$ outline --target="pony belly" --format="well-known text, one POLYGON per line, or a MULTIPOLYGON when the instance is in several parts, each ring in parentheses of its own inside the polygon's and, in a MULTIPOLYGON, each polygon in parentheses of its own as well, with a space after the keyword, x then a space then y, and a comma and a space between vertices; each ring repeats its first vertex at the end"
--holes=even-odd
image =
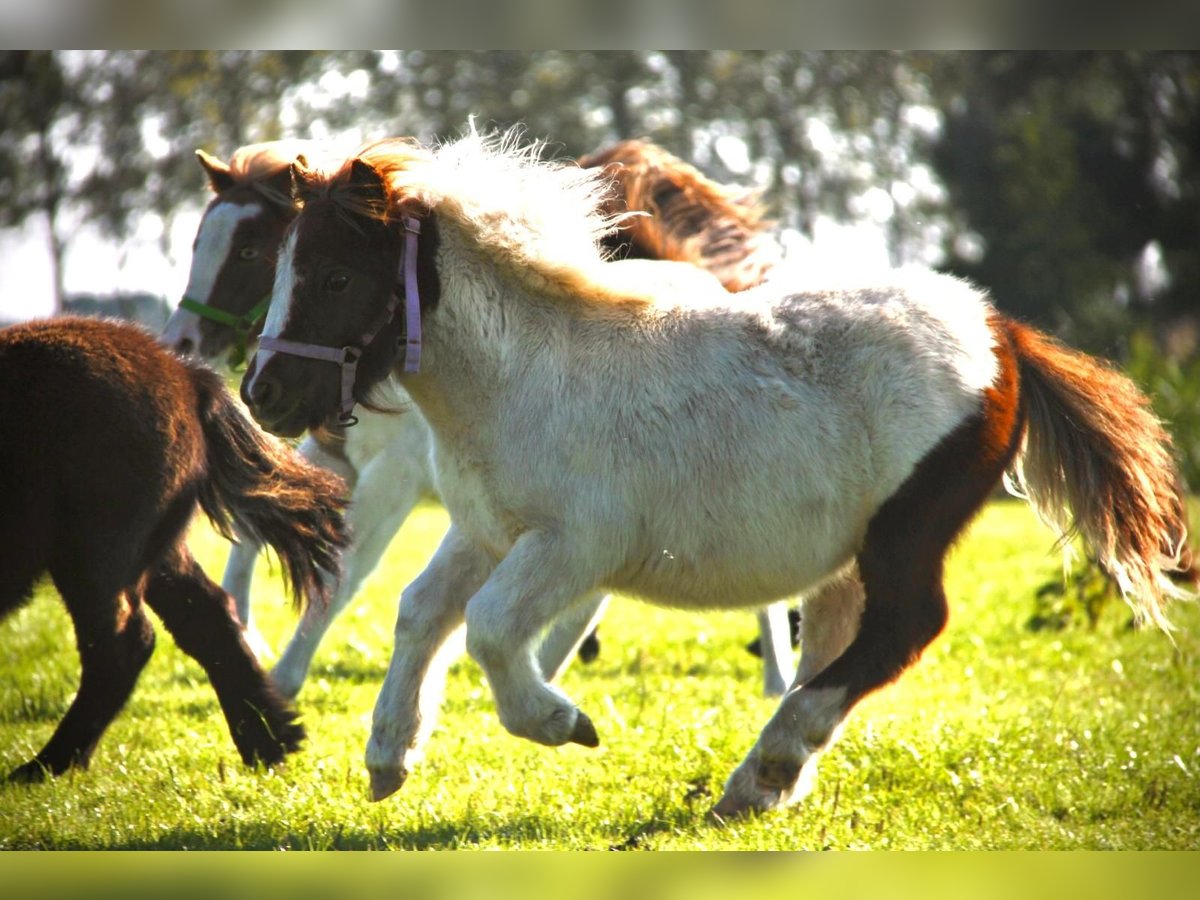
POLYGON ((662 547, 648 552, 606 587, 635 595, 657 605, 685 608, 753 608, 805 592, 840 571, 853 557, 853 543, 848 541, 829 542, 822 546, 797 541, 789 547, 762 544, 756 547, 737 547, 737 541, 723 548, 695 554, 679 548, 662 547))

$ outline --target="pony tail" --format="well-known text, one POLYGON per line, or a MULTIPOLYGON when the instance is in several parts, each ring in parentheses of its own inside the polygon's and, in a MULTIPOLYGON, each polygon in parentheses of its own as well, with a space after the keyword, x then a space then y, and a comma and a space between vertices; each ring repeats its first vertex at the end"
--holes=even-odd
POLYGON ((1016 490, 1027 496, 1038 515, 1067 538, 1080 532, 1100 563, 1116 580, 1140 625, 1148 621, 1169 633, 1173 629, 1164 612, 1169 601, 1191 596, 1171 580, 1195 579, 1193 557, 1187 545, 1187 517, 1183 484, 1174 461, 1172 440, 1150 408, 1148 398, 1122 373, 1097 359, 1069 349, 1031 328, 1006 319, 1004 324, 1017 352, 1022 396, 1028 428, 1016 465, 1016 490))
POLYGON ((200 488, 199 505, 222 535, 233 540, 231 525, 234 520, 254 540, 273 548, 283 564, 285 579, 297 608, 314 601, 327 604, 333 580, 341 575, 341 554, 350 539, 343 513, 347 504, 346 486, 338 476, 311 464, 285 444, 258 429, 235 402, 217 374, 199 366, 188 366, 198 395, 199 414, 206 442, 208 475, 200 488))

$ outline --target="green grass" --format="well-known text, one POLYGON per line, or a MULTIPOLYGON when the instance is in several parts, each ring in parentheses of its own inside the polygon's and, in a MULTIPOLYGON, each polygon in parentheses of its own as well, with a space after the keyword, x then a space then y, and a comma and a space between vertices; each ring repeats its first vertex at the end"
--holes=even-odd
MULTIPOLYGON (((721 828, 707 824, 704 813, 774 707, 759 696, 759 664, 741 648, 756 630, 748 613, 685 614, 618 599, 603 624, 600 659, 568 670, 562 686, 595 721, 602 747, 545 748, 511 737, 500 727, 481 671, 465 657, 451 672, 444 713, 425 760, 399 794, 379 804, 368 802, 362 756, 376 693, 389 656, 396 595, 425 562, 447 524, 440 507, 422 507, 402 530, 362 596, 332 628, 298 702, 311 735, 305 749, 273 772, 242 768, 200 667, 176 650, 165 631, 130 703, 102 740, 90 770, 38 786, 0 785, 0 848, 542 848, 581 849, 1116 848, 1200 848, 1200 611, 1195 603, 1175 607, 1176 646, 1159 632, 1130 631, 1124 605, 1108 603, 1094 629, 1030 630, 1036 588, 1062 571, 1050 537, 1021 503, 997 501, 988 507, 952 556, 947 576, 952 622, 902 680, 865 700, 850 719, 842 739, 823 759, 817 791, 797 808, 721 828)), ((71 624, 49 585, 0 628, 0 769, 6 771, 31 756, 48 737, 77 685, 77 661, 71 624)), ((295 620, 268 562, 260 561, 255 612, 272 646, 281 647, 295 620)), ((203 525, 193 530, 192 547, 210 572, 220 574, 227 548, 203 525)))

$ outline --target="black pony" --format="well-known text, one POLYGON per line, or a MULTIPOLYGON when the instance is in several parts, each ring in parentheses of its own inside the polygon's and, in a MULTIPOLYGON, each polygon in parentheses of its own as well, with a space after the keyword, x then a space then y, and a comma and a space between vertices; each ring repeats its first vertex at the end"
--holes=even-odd
POLYGON ((277 551, 297 604, 326 601, 322 571, 336 572, 347 536, 343 519, 345 486, 329 472, 309 465, 285 445, 263 434, 240 410, 217 375, 200 364, 178 359, 141 328, 101 319, 59 318, 0 329, 0 617, 27 601, 38 576, 48 571, 73 619, 82 670, 79 690, 51 739, 35 757, 11 773, 10 780, 34 781, 88 764, 99 738, 126 702, 154 646, 154 631, 144 607, 154 610, 180 647, 206 669, 244 763, 276 763, 298 748, 305 734, 294 712, 275 691, 243 641, 230 597, 206 577, 183 543, 185 530, 197 506, 226 534, 232 522, 277 551))

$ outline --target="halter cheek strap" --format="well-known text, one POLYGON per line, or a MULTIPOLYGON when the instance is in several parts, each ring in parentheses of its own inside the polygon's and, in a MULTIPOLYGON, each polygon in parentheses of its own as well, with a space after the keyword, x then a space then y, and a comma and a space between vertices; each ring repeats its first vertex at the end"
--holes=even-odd
POLYGON ((413 374, 419 370, 421 347, 421 323, 417 273, 418 241, 420 221, 412 217, 404 217, 401 221, 406 233, 401 255, 397 284, 386 306, 356 342, 339 348, 267 336, 260 338, 259 349, 337 363, 341 368, 341 406, 339 412, 339 424, 347 428, 358 422, 352 414, 356 401, 353 394, 358 361, 379 331, 391 321, 402 298, 398 283, 403 282, 403 297, 405 301, 404 372, 413 374))

